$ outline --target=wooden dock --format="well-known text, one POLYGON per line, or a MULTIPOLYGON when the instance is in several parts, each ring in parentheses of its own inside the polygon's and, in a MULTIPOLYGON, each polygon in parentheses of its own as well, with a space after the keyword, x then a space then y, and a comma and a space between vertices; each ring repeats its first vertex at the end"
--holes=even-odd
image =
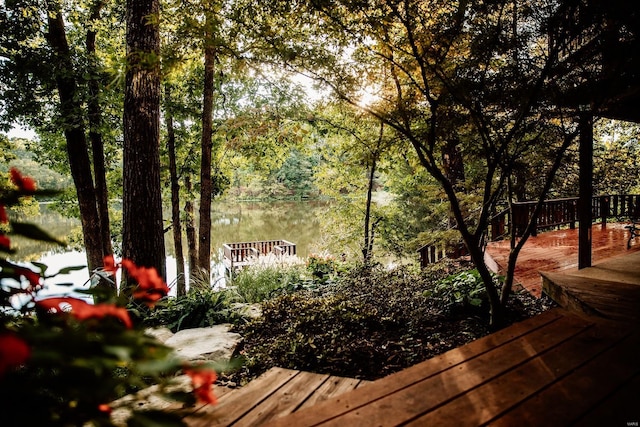
POLYGON ((268 241, 240 242, 223 244, 223 262, 227 272, 233 272, 240 268, 256 263, 262 258, 268 256, 278 259, 287 256, 296 256, 296 244, 285 240, 270 240, 268 241))

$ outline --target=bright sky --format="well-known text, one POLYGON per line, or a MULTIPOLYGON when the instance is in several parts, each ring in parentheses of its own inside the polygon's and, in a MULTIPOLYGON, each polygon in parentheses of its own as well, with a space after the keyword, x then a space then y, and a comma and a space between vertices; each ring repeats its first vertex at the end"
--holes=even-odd
POLYGON ((30 139, 32 140, 36 138, 36 134, 32 131, 28 129, 24 129, 20 127, 16 126, 13 126, 15 127, 5 134, 10 138, 15 138, 13 137, 20 138, 30 139))

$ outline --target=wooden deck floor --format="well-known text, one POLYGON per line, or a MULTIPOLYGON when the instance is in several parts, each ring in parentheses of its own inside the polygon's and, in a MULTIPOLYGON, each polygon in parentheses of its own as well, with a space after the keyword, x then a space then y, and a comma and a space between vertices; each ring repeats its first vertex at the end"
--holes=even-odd
MULTIPOLYGON (((525 244, 518 257, 515 275, 515 282, 536 296, 540 296, 542 291, 541 271, 550 272, 561 272, 578 271, 578 229, 566 229, 556 231, 544 232, 535 237, 530 237, 525 244)), ((625 223, 609 223, 604 229, 599 224, 592 226, 592 264, 617 256, 640 251, 640 237, 634 240, 630 249, 626 247, 630 232, 624 228, 625 223)), ((487 253, 502 270, 506 267, 510 249, 508 241, 490 242, 487 247, 487 253)))
POLYGON ((545 313, 409 368, 307 409, 272 421, 268 426, 392 426, 405 425, 428 426, 478 426, 487 424, 505 426, 563 426, 567 425, 624 426, 640 421, 640 364, 638 360, 640 349, 640 332, 636 329, 606 322, 578 317, 561 309, 554 309, 545 313))
POLYGON ((200 426, 258 426, 277 418, 311 407, 321 402, 357 388, 369 382, 362 380, 313 373, 279 368, 273 368, 242 388, 229 391, 216 389, 215 393, 222 392, 218 397, 219 404, 212 406, 201 406, 183 419, 186 424, 193 427, 200 426))

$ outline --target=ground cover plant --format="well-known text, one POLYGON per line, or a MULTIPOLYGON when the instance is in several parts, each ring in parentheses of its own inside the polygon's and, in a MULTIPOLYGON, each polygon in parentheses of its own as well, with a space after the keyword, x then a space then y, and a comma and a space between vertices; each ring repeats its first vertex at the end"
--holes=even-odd
MULTIPOLYGON (((241 353, 245 360, 243 369, 223 375, 222 380, 242 384, 274 366, 372 380, 382 377, 474 340, 490 333, 488 304, 485 296, 477 292, 481 284, 470 263, 447 261, 423 271, 404 266, 391 271, 381 268, 369 270, 354 269, 327 286, 282 295, 262 303, 262 317, 239 327, 238 331, 246 337, 241 353)), ((538 299, 526 293, 516 293, 508 305, 507 315, 510 323, 532 316, 554 306, 547 298, 538 299)))

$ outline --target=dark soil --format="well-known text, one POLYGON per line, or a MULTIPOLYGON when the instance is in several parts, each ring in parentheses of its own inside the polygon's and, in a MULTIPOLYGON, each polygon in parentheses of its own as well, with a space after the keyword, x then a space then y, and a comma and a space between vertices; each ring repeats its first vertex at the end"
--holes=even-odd
MULTIPOLYGON (((245 337, 243 349, 240 353, 245 362, 242 369, 221 376, 221 383, 242 385, 274 366, 369 380, 375 380, 487 335, 494 329, 489 326, 488 306, 487 302, 470 304, 467 300, 452 302, 448 289, 436 286, 439 280, 451 274, 468 269, 468 265, 456 264, 420 273, 413 273, 403 270, 391 272, 381 270, 366 274, 361 272, 341 278, 340 283, 285 295, 263 303, 263 317, 238 329, 245 337)), ((555 303, 546 297, 536 298, 525 292, 513 294, 506 308, 504 327, 554 307, 555 303)), ((472 294, 477 284, 466 284, 458 290, 472 294)))

